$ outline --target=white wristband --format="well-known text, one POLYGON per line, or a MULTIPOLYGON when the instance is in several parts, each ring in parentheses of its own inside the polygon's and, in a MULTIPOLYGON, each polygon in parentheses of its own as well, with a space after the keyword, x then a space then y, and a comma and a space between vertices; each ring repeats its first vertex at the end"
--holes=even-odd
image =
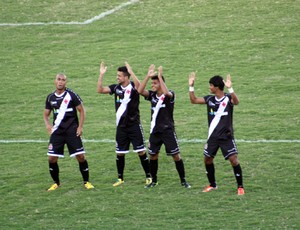
POLYGON ((234 93, 234 91, 232 87, 228 88, 228 90, 230 94, 233 93, 234 93))
POLYGON ((189 92, 194 92, 194 86, 189 86, 189 92))

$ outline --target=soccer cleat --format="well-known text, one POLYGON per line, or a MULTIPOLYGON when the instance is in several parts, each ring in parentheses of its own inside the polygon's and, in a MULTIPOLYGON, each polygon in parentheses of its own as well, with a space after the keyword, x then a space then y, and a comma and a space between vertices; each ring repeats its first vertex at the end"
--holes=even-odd
POLYGON ((56 183, 55 183, 46 191, 53 191, 57 189, 60 185, 59 185, 56 183))
POLYGON ((238 187, 238 195, 244 195, 245 193, 244 188, 240 187, 239 189, 238 187))
POLYGON ((186 182, 182 182, 181 185, 186 188, 191 188, 191 185, 186 182))
POLYGON ((145 186, 146 186, 152 183, 152 178, 148 177, 147 179, 146 177, 145 186))
POLYGON ((158 185, 158 183, 157 182, 153 182, 152 180, 152 182, 144 187, 145 188, 152 188, 158 185))
POLYGON ((205 187, 202 191, 203 192, 210 192, 217 189, 218 187, 217 186, 215 187, 209 185, 205 187))
POLYGON ((115 187, 123 184, 124 182, 124 180, 123 180, 119 178, 120 179, 116 179, 118 180, 112 185, 115 187))
POLYGON ((93 189, 94 187, 90 182, 86 182, 84 185, 85 188, 88 189, 93 189))

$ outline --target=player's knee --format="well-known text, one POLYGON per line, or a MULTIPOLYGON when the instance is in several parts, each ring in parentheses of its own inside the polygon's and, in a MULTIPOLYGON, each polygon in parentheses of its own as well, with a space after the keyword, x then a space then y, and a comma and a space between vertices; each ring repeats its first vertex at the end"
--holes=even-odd
POLYGON ((232 166, 237 166, 239 163, 238 159, 236 154, 235 154, 231 156, 230 155, 229 159, 232 166))
POLYGON ((58 157, 52 156, 48 156, 48 159, 49 163, 56 163, 58 161, 58 157))
POLYGON ((80 155, 76 155, 76 159, 80 162, 86 161, 85 160, 85 155, 83 154, 78 154, 80 155))
POLYGON ((206 157, 205 155, 204 159, 204 163, 207 164, 212 164, 214 159, 213 157, 206 157))
POLYGON ((142 156, 146 154, 146 152, 144 151, 142 151, 137 153, 139 154, 137 155, 142 156))
POLYGON ((154 154, 151 154, 150 156, 150 160, 158 160, 158 153, 154 154))
POLYGON ((181 157, 179 153, 178 153, 174 155, 172 155, 172 156, 175 162, 176 161, 180 161, 181 159, 181 157))

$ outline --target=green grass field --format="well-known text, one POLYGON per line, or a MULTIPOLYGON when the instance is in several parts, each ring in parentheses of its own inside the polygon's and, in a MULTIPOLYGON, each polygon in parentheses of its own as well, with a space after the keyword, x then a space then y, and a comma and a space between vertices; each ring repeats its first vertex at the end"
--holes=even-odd
MULTIPOLYGON (((43 1, 31 0, 14 1, 2 0, 0 19, 1 56, 0 69, 1 84, 0 119, 1 123, 0 142, 0 158, 2 171, 0 177, 0 217, 1 229, 300 229, 300 183, 299 179, 300 131, 299 101, 300 97, 300 44, 300 2, 296 0, 261 1, 251 0, 214 1, 196 0, 164 0, 138 1, 89 24, 46 24, 56 22, 83 22, 127 2, 124 0, 43 1), (173 162, 161 149, 158 177, 160 186, 150 190, 143 189, 144 176, 137 156, 133 152, 126 157, 125 183, 122 187, 112 188, 116 175, 114 146, 115 126, 114 104, 112 96, 95 94, 101 59, 109 67, 103 83, 107 85, 115 82, 116 68, 128 61, 139 78, 143 79, 150 64, 162 65, 168 88, 176 92, 175 122, 186 170, 187 179, 193 187, 189 190, 182 188, 173 162), (85 147, 90 168, 90 179, 96 188, 92 191, 84 190, 76 160, 68 157, 59 161, 62 187, 51 193, 45 191, 51 184, 46 154, 48 135, 44 126, 42 115, 46 96, 54 89, 53 80, 57 72, 65 72, 69 78, 68 86, 77 92, 83 99, 87 114, 84 130, 85 147), (216 173, 219 190, 205 195, 201 190, 207 183, 202 153, 207 131, 206 108, 190 104, 188 94, 188 76, 191 71, 197 71, 195 90, 197 96, 208 95, 208 81, 211 76, 231 74, 234 88, 241 102, 235 107, 234 124, 240 159, 243 170, 246 195, 242 197, 237 196, 235 181, 229 162, 224 161, 220 152, 215 159, 216 173), (28 23, 22 26, 12 26, 7 23, 28 23)), ((141 98, 141 117, 147 139, 149 135, 150 105, 141 98)))

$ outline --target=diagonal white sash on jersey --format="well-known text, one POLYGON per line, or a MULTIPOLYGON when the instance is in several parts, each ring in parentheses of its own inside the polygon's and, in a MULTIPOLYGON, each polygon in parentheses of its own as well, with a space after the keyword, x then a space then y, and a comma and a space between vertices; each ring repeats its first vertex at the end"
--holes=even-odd
POLYGON ((67 112, 67 108, 71 99, 71 97, 69 93, 67 92, 61 103, 58 114, 54 122, 54 126, 52 128, 52 134, 55 130, 56 131, 64 117, 66 112, 67 112))
POLYGON ((161 106, 164 101, 165 97, 164 93, 163 95, 160 96, 159 99, 158 103, 156 105, 153 109, 154 111, 152 115, 151 124, 150 133, 152 133, 154 126, 155 128, 156 120, 157 116, 159 111, 162 106, 161 106))
POLYGON ((122 115, 123 115, 127 108, 128 103, 131 101, 131 97, 130 99, 132 89, 132 85, 130 84, 125 88, 124 99, 123 97, 122 102, 118 109, 116 113, 116 125, 118 126, 120 120, 122 115))
POLYGON ((209 128, 208 134, 208 138, 207 138, 208 140, 214 130, 218 124, 222 116, 227 115, 228 115, 228 112, 224 112, 225 109, 229 101, 229 98, 226 96, 224 100, 220 103, 218 110, 215 112, 215 116, 211 122, 209 128))

